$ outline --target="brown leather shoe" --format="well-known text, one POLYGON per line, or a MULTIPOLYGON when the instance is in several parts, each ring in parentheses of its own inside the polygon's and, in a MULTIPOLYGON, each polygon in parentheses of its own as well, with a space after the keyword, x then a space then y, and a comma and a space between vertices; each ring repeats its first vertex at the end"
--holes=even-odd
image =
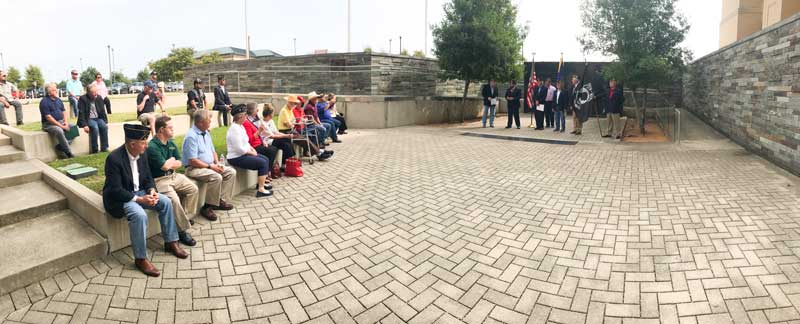
POLYGON ((157 277, 161 274, 160 273, 158 269, 150 262, 146 259, 135 259, 135 266, 142 272, 148 276, 157 277))
POLYGON ((182 249, 178 244, 176 240, 173 242, 165 243, 164 247, 166 252, 169 252, 175 256, 181 259, 185 259, 190 255, 182 249))
POLYGON ((213 206, 206 204, 201 209, 199 213, 201 216, 209 220, 210 221, 216 221, 218 218, 214 211, 213 212, 214 206, 213 206))
POLYGON ((228 203, 221 199, 220 198, 219 205, 214 209, 219 210, 231 210, 235 207, 233 205, 228 203))

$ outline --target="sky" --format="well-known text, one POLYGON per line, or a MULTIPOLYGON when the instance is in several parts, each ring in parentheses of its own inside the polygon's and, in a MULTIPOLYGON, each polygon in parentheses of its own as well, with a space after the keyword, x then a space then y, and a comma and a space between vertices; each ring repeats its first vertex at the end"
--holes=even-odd
MULTIPOLYGON (((6 35, 0 45, 4 67, 14 66, 22 71, 29 63, 40 66, 47 81, 67 80, 70 70, 94 66, 107 76, 109 69, 108 45, 113 48, 114 69, 132 77, 149 62, 166 56, 172 47, 192 47, 198 50, 227 46, 245 48, 245 25, 251 37, 251 49, 269 49, 284 55, 294 55, 294 38, 297 54, 309 54, 318 49, 340 52, 347 52, 347 0, 179 0, 157 1, 113 0, 0 0, 3 14, 3 25, 18 28, 4 28, 4 33, 13 32, 14 36, 6 35)), ((425 0, 351 0, 351 51, 361 51, 367 46, 376 51, 388 51, 391 39, 392 52, 399 53, 399 37, 407 51, 425 50, 425 36, 427 31, 428 52, 432 53, 433 40, 425 21, 425 0)), ((529 61, 535 51, 537 61, 557 61, 563 51, 565 61, 580 61, 584 59, 577 38, 584 30, 581 23, 579 5, 584 0, 512 0, 519 8, 517 23, 523 27, 529 22, 530 33, 524 44, 525 59, 529 61)), ((683 46, 688 48, 699 58, 718 49, 721 0, 678 0, 678 8, 688 19, 692 27, 683 46)), ((449 0, 428 0, 428 24, 437 24, 443 16, 443 4, 449 0)), ((610 60, 598 54, 589 54, 588 60, 610 60)))

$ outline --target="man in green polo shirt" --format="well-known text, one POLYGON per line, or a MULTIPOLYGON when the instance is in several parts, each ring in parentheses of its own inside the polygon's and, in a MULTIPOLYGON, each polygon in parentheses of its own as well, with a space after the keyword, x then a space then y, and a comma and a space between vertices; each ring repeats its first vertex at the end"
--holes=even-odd
POLYGON ((148 144, 147 153, 150 170, 155 181, 158 192, 167 196, 172 201, 175 221, 178 228, 179 239, 182 244, 193 246, 197 243, 188 232, 191 226, 187 214, 195 214, 198 198, 198 188, 195 184, 182 174, 175 172, 182 164, 179 150, 172 140, 174 134, 173 125, 169 116, 163 116, 156 119, 155 124, 156 134, 148 144), (182 205, 180 196, 184 197, 182 205))

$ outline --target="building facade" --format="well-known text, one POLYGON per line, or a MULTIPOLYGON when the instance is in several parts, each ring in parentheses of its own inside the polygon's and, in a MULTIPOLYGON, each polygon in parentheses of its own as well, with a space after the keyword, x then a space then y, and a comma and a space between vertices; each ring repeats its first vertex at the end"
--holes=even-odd
POLYGON ((724 47, 749 36, 792 16, 800 11, 800 0, 722 0, 722 16, 720 24, 720 47, 724 47))

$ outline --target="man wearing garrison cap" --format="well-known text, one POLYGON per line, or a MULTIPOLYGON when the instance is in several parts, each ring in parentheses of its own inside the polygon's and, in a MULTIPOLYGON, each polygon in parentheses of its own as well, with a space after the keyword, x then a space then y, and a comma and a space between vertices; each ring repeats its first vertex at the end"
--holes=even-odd
POLYGON ((147 215, 144 209, 148 209, 157 211, 163 239, 165 243, 165 251, 185 260, 189 255, 177 244, 178 236, 171 200, 166 196, 157 192, 155 188, 155 184, 149 168, 146 150, 148 146, 147 140, 151 130, 147 126, 131 124, 124 124, 125 144, 109 154, 105 163, 105 174, 106 178, 102 193, 104 205, 106 212, 115 218, 127 218, 136 267, 146 275, 156 277, 161 274, 147 258, 147 215))

